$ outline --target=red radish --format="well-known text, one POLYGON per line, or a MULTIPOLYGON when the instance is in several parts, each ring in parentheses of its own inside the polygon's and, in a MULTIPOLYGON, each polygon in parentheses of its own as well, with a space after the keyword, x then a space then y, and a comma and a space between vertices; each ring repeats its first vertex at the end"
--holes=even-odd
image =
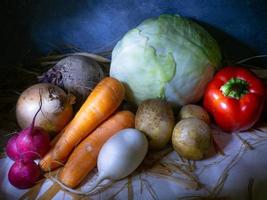
POLYGON ((42 101, 41 92, 40 95, 40 106, 36 113, 34 115, 32 123, 30 127, 22 130, 19 134, 16 140, 16 143, 17 149, 20 154, 24 160, 32 160, 40 158, 44 156, 48 151, 50 147, 50 142, 48 133, 42 129, 38 127, 34 127, 35 121, 38 114, 41 110, 42 106, 42 101))
POLYGON ((20 159, 21 160, 17 160, 11 167, 8 174, 8 178, 10 183, 15 187, 21 189, 26 189, 31 187, 38 181, 41 176, 41 171, 39 167, 34 161, 30 160, 26 160, 20 159))
POLYGON ((29 128, 24 129, 15 136, 17 137, 14 136, 9 140, 6 148, 7 154, 11 159, 16 160, 20 158, 24 160, 34 160, 40 158, 45 155, 48 151, 50 147, 50 142, 48 133, 42 129, 38 127, 34 127, 35 121, 37 115, 41 110, 42 105, 41 94, 40 95, 40 106, 37 112, 36 112, 31 125, 29 128))
POLYGON ((9 158, 15 161, 16 159, 17 161, 20 157, 19 155, 21 154, 18 152, 16 140, 18 136, 18 134, 15 134, 15 135, 11 137, 8 141, 6 148, 6 153, 9 158))
POLYGON ((39 127, 31 127, 25 129, 20 132, 16 140, 16 143, 17 149, 23 159, 28 160, 34 160, 43 157, 48 151, 50 147, 49 135, 39 127))

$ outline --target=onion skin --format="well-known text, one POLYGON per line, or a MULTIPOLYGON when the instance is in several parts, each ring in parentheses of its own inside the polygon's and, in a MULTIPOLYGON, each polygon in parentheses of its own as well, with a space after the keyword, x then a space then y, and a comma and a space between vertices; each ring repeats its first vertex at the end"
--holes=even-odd
POLYGON ((41 172, 39 167, 34 161, 28 160, 27 161, 23 160, 19 160, 15 162, 11 167, 8 174, 8 179, 11 184, 15 187, 21 189, 27 189, 31 187, 38 181, 41 176, 41 172))
POLYGON ((40 106, 40 94, 42 99, 42 106, 41 111, 38 115, 35 121, 35 126, 43 129, 49 133, 53 134, 57 133, 62 130, 72 117, 73 110, 72 109, 73 99, 69 98, 64 91, 60 88, 54 85, 46 83, 42 83, 31 86, 22 93, 17 102, 16 109, 16 115, 19 126, 23 129, 30 127, 34 116, 40 106))
POLYGON ((6 153, 9 158, 15 161, 16 160, 18 160, 20 156, 18 155, 20 155, 18 151, 16 141, 18 137, 18 134, 15 134, 15 135, 11 137, 8 141, 7 145, 6 146, 6 153))

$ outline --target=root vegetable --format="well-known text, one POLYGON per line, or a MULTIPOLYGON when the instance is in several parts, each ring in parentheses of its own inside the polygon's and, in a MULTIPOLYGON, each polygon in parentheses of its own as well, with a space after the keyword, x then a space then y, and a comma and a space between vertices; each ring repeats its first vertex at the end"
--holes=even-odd
POLYGON ((57 180, 53 179, 57 182, 64 188, 69 191, 73 193, 86 195, 91 194, 94 190, 102 181, 107 179, 112 180, 118 180, 124 178, 130 174, 140 165, 144 158, 147 153, 148 147, 148 143, 146 138, 144 134, 136 129, 131 128, 120 131, 113 136, 105 143, 101 149, 97 160, 98 176, 96 180, 91 184, 87 191, 77 191, 69 188, 57 180))
POLYGON ((184 119, 177 123, 173 131, 172 139, 172 143, 175 151, 180 155, 185 158, 192 160, 198 160, 202 159, 207 152, 210 147, 211 143, 211 130, 209 126, 203 121, 197 118, 192 117, 194 118, 190 118, 184 119))
POLYGON ((41 176, 41 172, 38 166, 34 161, 30 160, 24 161, 26 160, 19 160, 15 162, 11 167, 8 174, 8 179, 11 184, 15 187, 21 189, 27 189, 31 187, 38 181, 41 176))
POLYGON ((75 106, 79 108, 86 99, 98 82, 104 78, 104 73, 103 71, 97 62, 87 57, 83 56, 76 55, 72 55, 62 59, 53 67, 42 75, 39 79, 42 82, 46 82, 54 84, 70 92, 75 95, 77 104, 75 106))
POLYGON ((7 156, 11 159, 14 160, 14 161, 19 159, 20 158, 19 154, 20 155, 18 151, 16 142, 18 135, 19 134, 16 134, 14 135, 9 139, 5 149, 6 151, 7 156))
POLYGON ((15 161, 20 159, 29 160, 33 160, 42 158, 48 151, 50 147, 50 141, 48 133, 41 129, 42 128, 34 127, 30 127, 23 130, 9 139, 7 144, 6 146, 6 150, 7 156, 11 159, 15 161))
POLYGON ((208 112, 202 107, 197 105, 191 104, 189 104, 182 107, 179 113, 179 119, 184 119, 192 117, 195 117, 202 120, 208 124, 210 124, 210 118, 208 112))
POLYGON ((60 166, 60 163, 65 163, 67 160, 69 155, 74 148, 87 136, 101 123, 109 117, 119 106, 124 98, 125 92, 124 88, 121 82, 111 77, 108 77, 104 79, 97 85, 73 119, 60 134, 60 138, 55 138, 58 140, 52 148, 47 154, 40 162, 41 169, 45 171, 49 171, 54 169, 60 166))
POLYGON ((42 158, 48 151, 50 148, 50 142, 48 133, 47 133, 40 128, 38 127, 30 127, 23 130, 19 133, 17 138, 15 142, 16 142, 17 149, 20 156, 18 156, 22 158, 25 160, 33 160, 42 158))
POLYGON ((72 117, 72 110, 73 98, 67 96, 65 92, 57 86, 50 84, 44 83, 40 83, 42 84, 37 84, 30 87, 23 92, 19 98, 16 107, 16 115, 18 123, 22 129, 24 129, 31 126, 32 121, 35 114, 39 108, 40 100, 40 93, 42 97, 42 108, 40 113, 37 117, 35 122, 35 126, 43 129, 51 134, 58 133, 66 124, 72 117))
POLYGON ((24 129, 16 135, 9 139, 6 149, 7 153, 7 154, 11 159, 15 160, 22 159, 27 161, 28 160, 34 160, 42 157, 46 154, 50 147, 49 134, 42 129, 38 127, 35 127, 35 122, 38 115, 42 108, 42 97, 40 93, 39 100, 39 107, 32 120, 31 125, 31 126, 25 129, 24 129))
POLYGON ((148 139, 149 143, 149 147, 152 149, 160 149, 164 147, 169 141, 171 137, 172 131, 175 124, 175 121, 173 112, 171 107, 166 101, 158 99, 151 99, 149 100, 143 101, 138 108, 136 115, 135 122, 135 128, 143 132, 144 132, 148 139))
POLYGON ((104 143, 112 136, 122 129, 130 128, 134 127, 134 114, 128 111, 122 111, 116 113, 104 122, 96 129, 85 139, 77 146, 69 158, 63 169, 60 174, 60 181, 69 187, 76 187, 87 175, 96 165, 99 152, 104 143))
POLYGON ((130 174, 140 165, 144 158, 147 153, 148 147, 148 143, 145 135, 141 132, 135 129, 130 128, 126 129, 120 131, 115 135, 108 140, 101 149, 98 158, 97 165, 99 173, 98 181, 106 179, 118 180, 124 178, 130 174))

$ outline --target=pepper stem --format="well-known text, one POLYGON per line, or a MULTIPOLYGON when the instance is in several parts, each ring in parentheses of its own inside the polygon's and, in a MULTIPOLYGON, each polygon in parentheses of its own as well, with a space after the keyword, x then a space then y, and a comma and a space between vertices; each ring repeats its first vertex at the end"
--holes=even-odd
POLYGON ((237 78, 232 78, 226 82, 220 89, 224 96, 230 97, 238 100, 244 95, 248 93, 249 92, 248 87, 249 85, 247 81, 237 78))

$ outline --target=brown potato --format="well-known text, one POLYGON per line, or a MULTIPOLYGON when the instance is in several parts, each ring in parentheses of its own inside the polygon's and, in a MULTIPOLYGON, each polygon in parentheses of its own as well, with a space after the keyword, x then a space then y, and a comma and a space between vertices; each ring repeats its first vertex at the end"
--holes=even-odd
POLYGON ((187 159, 194 160, 198 160, 202 159, 207 152, 210 147, 211 143, 211 130, 209 126, 203 121, 197 118, 194 117, 190 118, 184 119, 177 123, 173 130, 172 139, 173 148, 178 154, 187 159))
POLYGON ((149 147, 152 149, 160 149, 164 147, 169 141, 171 137, 172 131, 175 124, 175 120, 172 108, 166 101, 158 99, 152 99, 144 101, 139 105, 136 115, 135 120, 135 128, 143 132, 144 132, 148 139, 149 143, 149 147))
POLYGON ((208 124, 210 124, 210 118, 208 112, 202 107, 197 105, 191 104, 189 104, 182 107, 179 113, 179 119, 184 119, 192 117, 194 117, 198 118, 202 120, 208 124))

